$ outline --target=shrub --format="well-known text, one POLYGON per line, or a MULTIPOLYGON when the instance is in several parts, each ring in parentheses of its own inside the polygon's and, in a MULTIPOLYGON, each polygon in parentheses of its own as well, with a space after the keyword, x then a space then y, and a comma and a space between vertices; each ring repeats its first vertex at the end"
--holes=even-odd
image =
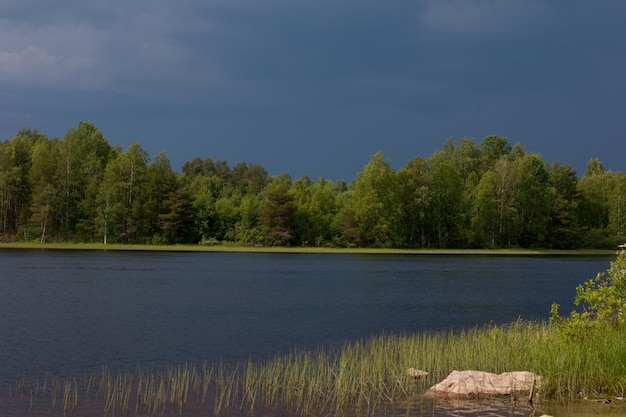
POLYGON ((566 317, 561 317, 559 313, 559 304, 552 304, 550 321, 555 323, 559 332, 566 337, 578 338, 591 337, 610 328, 626 328, 626 251, 621 251, 611 265, 609 270, 577 286, 574 304, 580 306, 580 310, 574 310, 566 317))

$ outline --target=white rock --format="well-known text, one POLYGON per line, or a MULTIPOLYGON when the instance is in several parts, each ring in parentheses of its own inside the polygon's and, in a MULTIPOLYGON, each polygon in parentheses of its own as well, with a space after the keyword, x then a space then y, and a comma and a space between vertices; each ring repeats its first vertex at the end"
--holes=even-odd
POLYGON ((541 377, 531 372, 523 371, 496 374, 479 371, 467 370, 469 371, 454 371, 443 381, 429 388, 425 395, 431 397, 470 397, 499 396, 508 395, 518 392, 529 392, 534 388, 539 388, 541 381, 541 377))

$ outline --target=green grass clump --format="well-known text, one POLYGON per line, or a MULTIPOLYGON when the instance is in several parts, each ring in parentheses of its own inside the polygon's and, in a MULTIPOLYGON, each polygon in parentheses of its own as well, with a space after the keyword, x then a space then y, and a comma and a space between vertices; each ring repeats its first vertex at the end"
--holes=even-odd
MULTIPOLYGON (((89 376, 81 385, 73 377, 64 383, 46 382, 53 410, 57 405, 57 396, 66 413, 80 411, 89 401, 101 404, 101 415, 183 415, 186 409, 205 410, 215 415, 227 415, 234 411, 251 414, 261 410, 280 410, 292 415, 373 415, 386 410, 411 409, 420 406, 421 394, 430 386, 442 380, 453 370, 478 370, 496 373, 525 370, 541 375, 544 381, 538 393, 540 399, 570 400, 588 396, 623 396, 626 383, 626 336, 617 331, 597 335, 592 339, 574 340, 562 337, 555 326, 549 323, 520 321, 504 326, 491 325, 463 330, 405 335, 382 335, 330 348, 280 355, 266 361, 194 366, 188 364, 172 367, 165 371, 145 371, 125 372, 114 376, 105 367, 100 376, 89 376), (416 380, 405 372, 411 367, 428 371, 429 375, 416 380)), ((21 390, 28 391, 27 383, 21 382, 21 390)), ((45 391, 37 388, 38 395, 45 391)))

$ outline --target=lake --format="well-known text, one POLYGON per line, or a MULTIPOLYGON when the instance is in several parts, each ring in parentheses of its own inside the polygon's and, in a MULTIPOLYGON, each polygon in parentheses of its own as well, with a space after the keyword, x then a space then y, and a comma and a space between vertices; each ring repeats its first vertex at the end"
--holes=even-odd
POLYGON ((164 367, 172 364, 263 359, 295 349, 310 349, 381 334, 418 332, 515 321, 519 318, 546 320, 553 302, 561 303, 564 314, 573 308, 575 286, 607 269, 613 257, 568 256, 564 257, 441 255, 307 254, 255 253, 29 250, 0 250, 0 382, 0 390, 6 393, 18 378, 47 374, 61 377, 101 369, 105 364, 112 369, 132 369, 136 367, 164 367))

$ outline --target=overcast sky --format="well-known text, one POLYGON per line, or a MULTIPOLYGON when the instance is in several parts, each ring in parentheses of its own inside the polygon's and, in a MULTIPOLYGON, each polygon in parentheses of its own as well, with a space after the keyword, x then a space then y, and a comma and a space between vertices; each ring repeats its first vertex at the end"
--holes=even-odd
POLYGON ((551 161, 571 164, 583 176, 587 160, 598 156, 608 170, 626 171, 626 2, 622 0, 410 0, 107 0, 1 0, 0 5, 0 140, 11 139, 21 127, 34 128, 50 137, 63 135, 82 120, 91 120, 110 142, 125 147, 138 140, 152 157, 164 150, 175 170, 196 157, 226 160, 232 166, 241 161, 261 163, 270 173, 351 180, 379 149, 397 170, 414 156, 428 157, 449 138, 471 137, 478 143, 487 135, 498 134, 551 161))

